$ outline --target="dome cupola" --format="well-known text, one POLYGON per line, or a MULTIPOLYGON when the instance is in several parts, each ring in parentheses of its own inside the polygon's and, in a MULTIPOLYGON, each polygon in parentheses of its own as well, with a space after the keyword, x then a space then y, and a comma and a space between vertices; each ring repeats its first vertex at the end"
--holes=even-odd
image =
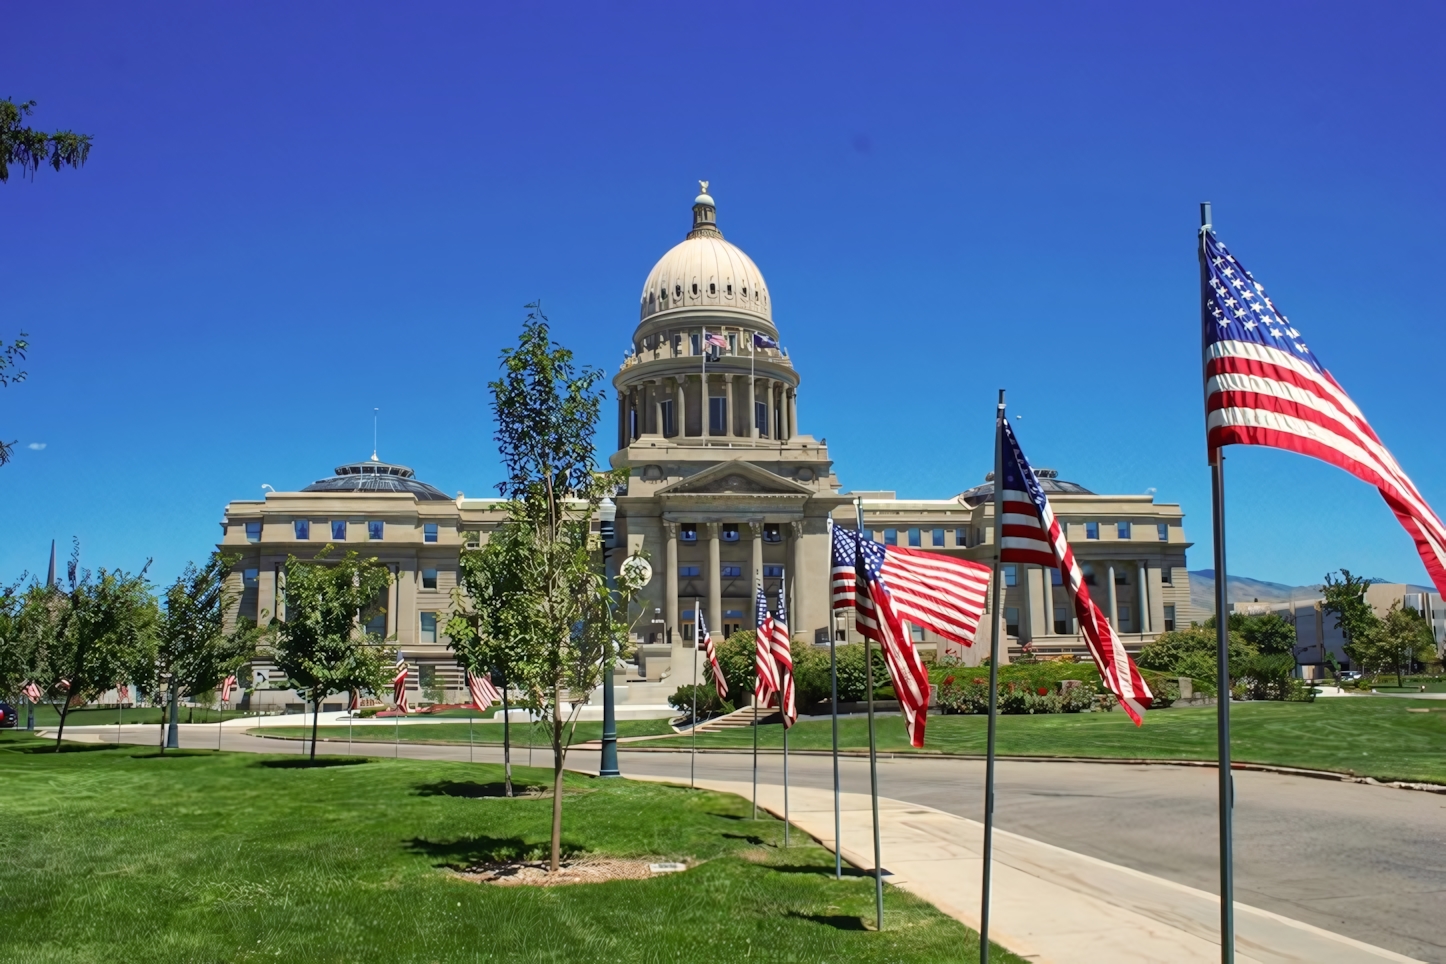
POLYGON ((683 241, 664 254, 647 277, 641 296, 640 321, 656 315, 700 309, 711 315, 739 313, 741 321, 750 318, 772 330, 771 303, 767 286, 759 269, 745 253, 725 239, 718 227, 715 202, 708 192, 708 181, 700 181, 700 192, 693 202, 693 226, 683 241))

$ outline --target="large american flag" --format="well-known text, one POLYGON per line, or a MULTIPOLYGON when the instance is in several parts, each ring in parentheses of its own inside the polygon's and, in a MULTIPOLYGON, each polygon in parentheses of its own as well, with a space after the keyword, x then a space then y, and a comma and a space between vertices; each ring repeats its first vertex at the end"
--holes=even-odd
POLYGON ((728 693, 728 686, 718 661, 716 647, 709 631, 700 606, 695 601, 695 646, 703 647, 713 681, 720 700, 726 700, 728 693))
POLYGON ((25 697, 32 703, 40 703, 42 696, 42 691, 33 681, 29 681, 24 684, 23 690, 25 697))
POLYGON ((1092 599, 1082 573, 1034 471, 1023 454, 1012 428, 1007 421, 1002 423, 1003 479, 1000 484, 1004 510, 999 526, 1000 560, 1007 563, 1036 564, 1060 571, 1067 591, 1072 598, 1079 627, 1106 687, 1120 700, 1122 706, 1137 725, 1141 723, 1143 711, 1152 702, 1152 695, 1112 625, 1092 599))
POLYGON ((832 597, 834 609, 855 607, 858 632, 881 646, 908 729, 913 747, 923 747, 930 690, 927 671, 910 636, 906 622, 930 629, 947 639, 971 646, 982 614, 991 568, 979 563, 924 551, 878 544, 852 530, 832 526, 832 597))
MULTIPOLYGON (((231 694, 237 685, 237 677, 233 674, 228 674, 222 684, 221 699, 222 703, 226 703, 230 701, 231 694)), ((129 698, 128 691, 123 693, 122 700, 127 702, 129 698)))
POLYGON ((466 672, 467 686, 474 705, 479 710, 485 710, 491 707, 493 703, 501 701, 501 695, 492 682, 490 673, 473 674, 470 670, 466 672))
POLYGON ((395 707, 404 713, 410 712, 407 696, 407 684, 409 668, 403 657, 399 654, 395 668, 396 674, 393 681, 394 695, 395 707))
POLYGON ((778 673, 779 689, 779 703, 785 728, 791 727, 797 720, 793 666, 785 598, 785 576, 780 582, 777 608, 772 618, 771 653, 778 673))
POLYGON ((772 654, 772 617, 769 612, 766 595, 760 584, 756 594, 755 621, 756 626, 755 643, 755 668, 756 672, 755 693, 755 701, 760 706, 767 706, 774 694, 781 690, 777 667, 772 654))
POLYGON ((1312 456, 1337 466, 1376 487, 1413 540, 1437 590, 1446 594, 1446 528, 1371 428, 1362 413, 1306 345, 1302 335, 1275 306, 1264 289, 1208 228, 1202 230, 1203 282, 1203 344, 1208 443, 1212 456, 1222 445, 1245 444, 1275 447, 1312 456))

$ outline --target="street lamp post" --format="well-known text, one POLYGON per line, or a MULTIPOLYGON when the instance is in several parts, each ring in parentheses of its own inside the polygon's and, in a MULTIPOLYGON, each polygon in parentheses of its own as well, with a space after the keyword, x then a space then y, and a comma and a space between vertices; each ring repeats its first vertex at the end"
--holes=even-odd
MULTIPOLYGON (((603 677, 603 722, 599 771, 599 777, 620 777, 617 755, 617 731, 615 714, 614 667, 616 656, 610 639, 603 677)), ((599 508, 600 534, 602 540, 604 565, 609 593, 609 622, 611 623, 611 598, 613 582, 612 577, 606 574, 608 557, 615 548, 615 533, 616 505, 609 497, 601 501, 599 508)))

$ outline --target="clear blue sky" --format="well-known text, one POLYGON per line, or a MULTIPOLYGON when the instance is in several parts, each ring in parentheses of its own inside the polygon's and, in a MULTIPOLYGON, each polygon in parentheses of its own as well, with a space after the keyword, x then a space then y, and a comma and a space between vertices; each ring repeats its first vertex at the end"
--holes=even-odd
MULTIPOLYGON (((1186 509, 1192 569, 1211 565, 1208 471, 1204 462, 1195 245, 1198 201, 1213 200, 1217 230, 1289 314, 1438 510, 1446 512, 1446 448, 1442 448, 1443 104, 1446 100, 1446 13, 1438 4, 753 4, 20 4, 6 11, 0 95, 40 101, 34 122, 95 135, 87 167, 0 185, 0 337, 30 332, 29 381, 0 391, 0 436, 20 441, 16 461, 0 471, 0 576, 43 567, 51 538, 80 537, 86 564, 136 568, 149 556, 161 580, 210 551, 226 501, 304 485, 371 451, 371 408, 382 408, 380 453, 447 491, 485 494, 499 477, 484 386, 532 299, 542 298, 560 340, 611 375, 626 349, 646 271, 687 230, 696 178, 711 179, 722 228, 766 273, 784 341, 802 372, 801 428, 828 439, 842 485, 942 498, 980 481, 992 462, 992 397, 1006 386, 1030 458, 1099 492, 1155 492, 1186 509)), ((1235 449, 1228 464, 1232 572, 1285 582, 1310 583, 1338 565, 1390 580, 1425 580, 1411 544, 1373 490, 1338 471, 1283 452, 1235 449)))

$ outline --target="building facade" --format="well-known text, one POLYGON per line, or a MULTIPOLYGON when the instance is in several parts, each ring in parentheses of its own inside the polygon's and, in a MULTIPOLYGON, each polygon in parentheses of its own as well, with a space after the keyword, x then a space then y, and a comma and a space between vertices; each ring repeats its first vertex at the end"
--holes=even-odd
MULTIPOLYGON (((763 587, 773 606, 784 589, 794 638, 798 642, 857 641, 849 613, 836 621, 829 605, 829 525, 856 526, 856 497, 874 539, 989 562, 993 553, 992 480, 942 500, 898 499, 893 492, 844 492, 825 443, 798 425, 800 374, 782 343, 766 281, 753 260, 723 237, 706 183, 693 204, 691 230, 657 262, 645 280, 629 353, 612 381, 617 402, 613 467, 627 469, 627 482, 616 494, 614 566, 625 555, 647 554, 656 574, 641 597, 645 610, 636 632, 636 673, 643 678, 692 681, 695 613, 700 609, 715 635, 753 627, 755 591, 763 587)), ((375 454, 297 492, 281 492, 227 506, 221 550, 242 554, 235 579, 244 586, 240 612, 254 618, 276 611, 279 578, 287 558, 331 541, 379 556, 396 574, 384 631, 406 655, 461 687, 441 633, 451 606, 460 551, 478 541, 502 518, 499 500, 451 498, 399 466, 378 462, 375 454)), ((1178 505, 1155 502, 1152 496, 1101 496, 1042 469, 1040 475, 1095 595, 1131 651, 1191 618, 1183 514, 1178 505)), ((1005 570, 1007 653, 1087 654, 1057 573, 1034 566, 1010 566, 1005 570)), ((974 665, 989 648, 988 621, 975 647, 948 646, 916 628, 916 639, 942 656, 974 665)))

